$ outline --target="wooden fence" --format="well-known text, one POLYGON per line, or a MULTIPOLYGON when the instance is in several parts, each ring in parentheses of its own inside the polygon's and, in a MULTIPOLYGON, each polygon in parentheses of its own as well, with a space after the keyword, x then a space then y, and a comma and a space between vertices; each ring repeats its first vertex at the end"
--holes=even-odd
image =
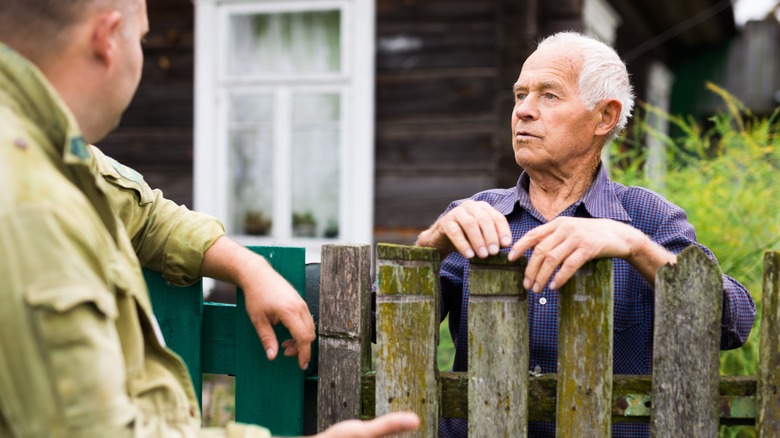
POLYGON ((586 264, 560 292, 558 375, 529 376, 528 359, 528 293, 522 286, 524 263, 509 263, 503 255, 471 262, 469 274, 469 373, 438 372, 436 362, 439 321, 439 255, 431 249, 380 244, 376 250, 376 368, 371 371, 370 332, 371 250, 369 246, 324 246, 322 252, 319 337, 318 425, 320 430, 339 420, 358 417, 367 418, 396 410, 413 410, 422 418, 421 429, 413 436, 438 437, 439 418, 468 418, 471 437, 526 436, 528 421, 556 420, 557 436, 609 436, 612 422, 649 422, 655 436, 665 436, 672 430, 677 436, 716 437, 719 424, 755 424, 759 436, 774 437, 780 435, 780 253, 766 253, 759 371, 758 377, 720 377, 718 373, 722 300, 721 269, 695 246, 680 254, 677 265, 660 268, 656 283, 653 376, 612 375, 612 260, 598 260, 586 264))

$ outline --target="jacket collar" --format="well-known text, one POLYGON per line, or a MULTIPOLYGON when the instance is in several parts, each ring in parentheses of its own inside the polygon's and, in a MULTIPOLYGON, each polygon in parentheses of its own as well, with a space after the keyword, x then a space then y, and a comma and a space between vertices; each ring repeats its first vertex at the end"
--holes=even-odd
POLYGON ((6 45, 0 42, 0 104, 7 105, 31 120, 50 142, 41 145, 50 153, 62 156, 65 163, 88 165, 93 157, 89 146, 83 137, 74 116, 44 75, 34 64, 6 45))

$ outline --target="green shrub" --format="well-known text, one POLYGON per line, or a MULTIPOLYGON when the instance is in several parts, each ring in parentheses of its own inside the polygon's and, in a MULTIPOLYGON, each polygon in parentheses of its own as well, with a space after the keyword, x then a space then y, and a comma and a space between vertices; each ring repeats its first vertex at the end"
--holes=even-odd
MULTIPOLYGON (((706 128, 701 127, 692 117, 681 117, 670 115, 648 105, 641 106, 630 137, 639 140, 652 136, 664 144, 666 151, 666 175, 659 181, 651 181, 644 171, 645 151, 637 142, 623 138, 611 145, 611 171, 613 179, 627 185, 638 185, 653 189, 684 209, 696 230, 698 240, 714 252, 724 272, 744 284, 753 296, 758 308, 757 319, 747 343, 739 349, 721 352, 721 375, 756 375, 758 363, 758 339, 763 271, 763 253, 767 250, 777 250, 780 239, 780 184, 775 183, 780 163, 780 128, 778 124, 779 108, 769 117, 755 117, 739 100, 712 83, 707 87, 723 99, 727 110, 710 118, 706 128), (673 137, 664 135, 648 123, 648 118, 668 119, 669 124, 682 134, 673 137)), ((754 436, 752 428, 722 428, 721 435, 731 437, 754 436)))

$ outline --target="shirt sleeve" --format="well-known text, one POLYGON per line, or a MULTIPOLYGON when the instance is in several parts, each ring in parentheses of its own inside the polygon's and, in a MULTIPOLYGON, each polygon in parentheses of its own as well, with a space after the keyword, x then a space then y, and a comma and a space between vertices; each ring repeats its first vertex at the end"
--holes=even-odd
POLYGON ((142 266, 161 272, 168 282, 177 285, 188 285, 198 281, 204 253, 218 238, 225 234, 224 226, 219 220, 211 216, 191 211, 184 206, 180 206, 165 198, 160 190, 152 190, 137 172, 104 155, 99 149, 93 147, 98 172, 106 179, 105 190, 113 211, 124 225, 142 266))
MULTIPOLYGON (((746 342, 751 331, 756 315, 756 307, 751 295, 741 283, 727 275, 722 274, 723 288, 723 303, 720 348, 724 350, 739 348, 746 342)), ((672 206, 671 212, 661 224, 653 239, 674 254, 678 254, 688 246, 694 244, 700 247, 708 257, 718 263, 715 255, 705 246, 697 242, 693 226, 687 221, 687 217, 684 211, 678 207, 672 206)))

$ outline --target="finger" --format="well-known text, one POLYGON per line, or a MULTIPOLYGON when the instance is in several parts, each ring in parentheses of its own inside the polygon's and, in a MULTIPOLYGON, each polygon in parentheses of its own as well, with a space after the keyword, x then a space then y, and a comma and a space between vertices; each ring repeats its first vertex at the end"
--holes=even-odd
POLYGON ((274 360, 277 354, 278 348, 278 342, 272 326, 268 320, 268 319, 263 316, 258 316, 252 319, 253 325, 254 325, 266 353, 267 358, 270 360, 274 360))
POLYGON ((296 342, 291 339, 287 339, 282 344, 282 348, 284 351, 284 357, 290 357, 296 356, 299 354, 296 342))
POLYGON ((521 237, 512 247, 508 255, 508 259, 511 261, 515 261, 529 249, 532 248, 548 234, 549 230, 548 223, 531 230, 521 237))
POLYGON ((420 420, 416 414, 409 412, 398 412, 387 414, 369 421, 364 422, 366 434, 363 436, 370 437, 383 437, 392 434, 407 432, 415 430, 419 427, 420 420))
POLYGON ((311 353, 311 343, 314 341, 315 335, 313 320, 310 314, 306 311, 298 314, 286 316, 282 318, 282 322, 288 329, 294 340, 298 354, 298 362, 301 369, 307 369, 311 353))
MULTIPOLYGON (((532 278, 534 292, 541 292, 552 276, 555 271, 559 266, 563 265, 571 254, 577 250, 576 245, 569 239, 565 239, 555 246, 552 250, 548 251, 538 268, 534 278, 532 278)), ((537 249, 534 249, 534 254, 533 258, 536 254, 537 249)))
MULTIPOLYGON (((456 217, 456 213, 442 223, 442 230, 457 251, 467 259, 473 258, 475 255, 474 246, 480 245, 482 242, 470 242, 464 230, 463 226, 456 217)), ((470 219, 464 216, 461 220, 469 221, 470 219)))
MULTIPOLYGON (((507 220, 506 217, 499 212, 493 208, 494 218, 494 223, 496 227, 496 231, 499 237, 500 241, 500 247, 509 247, 512 243, 512 233, 507 220)), ((491 252, 492 255, 498 253, 497 249, 495 253, 491 252)))
POLYGON ((498 253, 500 246, 499 234, 496 223, 507 220, 491 206, 484 202, 473 203, 468 205, 467 209, 476 222, 476 226, 470 227, 466 229, 467 234, 475 249, 477 256, 484 258, 491 254, 498 253), (475 243, 479 241, 481 245, 475 243))
POLYGON ((545 237, 534 246, 533 251, 525 270, 524 287, 537 293, 541 292, 547 282, 547 280, 552 274, 564 256, 569 254, 574 249, 567 249, 566 246, 559 248, 564 242, 566 238, 565 233, 553 232, 545 237))
POLYGON ((550 285, 551 289, 556 290, 563 286, 589 259, 587 256, 587 251, 583 249, 577 249, 569 255, 553 279, 550 285))

